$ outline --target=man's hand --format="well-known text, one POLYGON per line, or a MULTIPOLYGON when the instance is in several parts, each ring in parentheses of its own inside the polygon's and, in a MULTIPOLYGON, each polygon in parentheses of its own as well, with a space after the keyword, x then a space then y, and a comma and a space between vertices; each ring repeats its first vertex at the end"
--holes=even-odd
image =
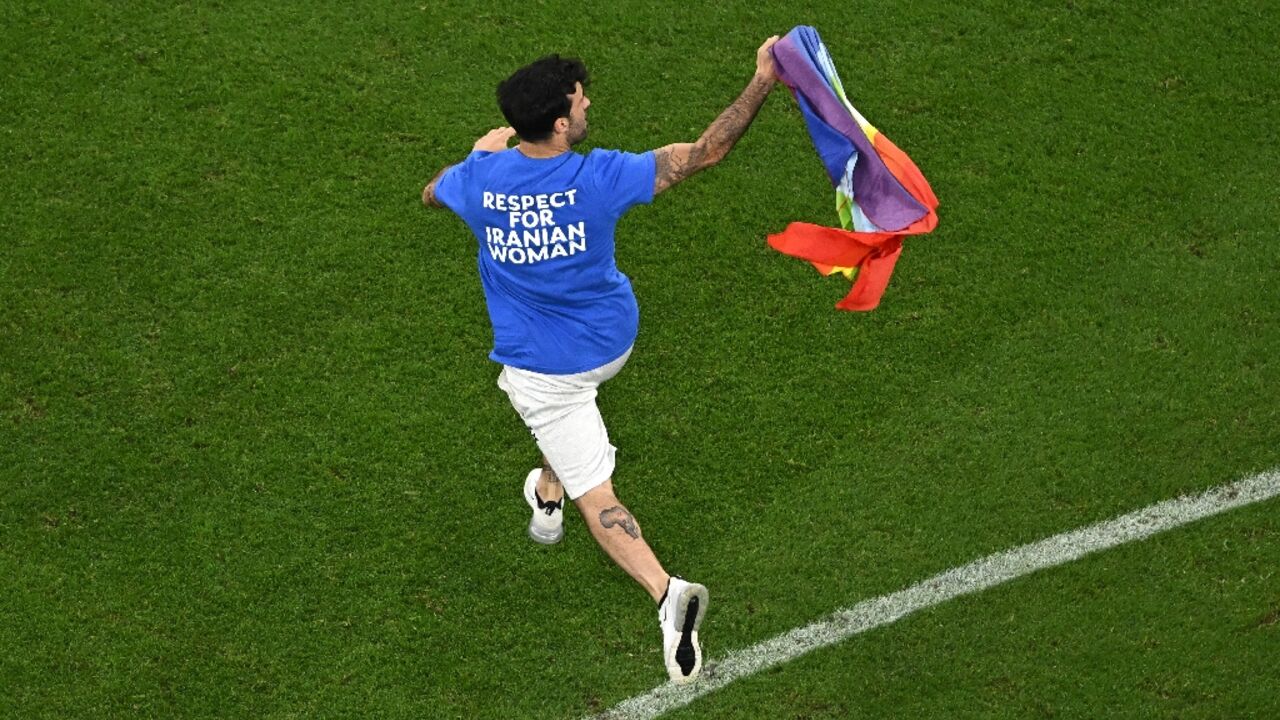
POLYGON ((756 62, 756 76, 765 78, 775 82, 779 79, 777 73, 771 49, 779 40, 779 36, 775 35, 767 39, 760 47, 757 51, 756 62))
POLYGON ((511 138, 515 136, 516 132, 510 127, 500 127, 492 130, 476 141, 472 149, 476 151, 497 152, 507 149, 508 144, 511 138))

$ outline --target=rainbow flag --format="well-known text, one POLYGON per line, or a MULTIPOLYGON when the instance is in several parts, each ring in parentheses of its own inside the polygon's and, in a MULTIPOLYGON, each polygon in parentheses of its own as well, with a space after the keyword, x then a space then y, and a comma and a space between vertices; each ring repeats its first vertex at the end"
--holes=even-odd
POLYGON ((903 236, 927 233, 936 228, 938 200, 912 160, 866 120, 851 104, 826 47, 813 27, 799 25, 773 46, 772 52, 781 81, 788 86, 799 105, 815 147, 836 191, 836 208, 842 228, 827 227, 801 222, 790 223, 783 232, 768 236, 769 244, 780 252, 810 261, 823 275, 841 272, 854 281, 850 293, 836 305, 838 309, 864 311, 874 309, 879 303, 902 249, 903 236))

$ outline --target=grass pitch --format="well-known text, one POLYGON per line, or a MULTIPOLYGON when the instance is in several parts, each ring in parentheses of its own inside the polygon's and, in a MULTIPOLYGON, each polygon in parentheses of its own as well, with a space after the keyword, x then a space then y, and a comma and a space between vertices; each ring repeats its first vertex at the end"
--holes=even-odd
MULTIPOLYGON (((599 5, 553 1, 537 4, 11 3, 0 12, 0 483, 0 715, 18 717, 575 717, 601 709, 664 680, 655 615, 646 598, 597 550, 572 512, 565 542, 551 550, 527 542, 519 483, 537 451, 495 384, 472 240, 456 217, 419 208, 421 184, 500 120, 492 87, 512 69, 548 51, 581 55, 593 73, 590 145, 639 151, 696 137, 745 84, 760 40, 802 22, 819 28, 859 109, 919 163, 941 200, 939 230, 909 242, 881 307, 868 315, 832 311, 845 286, 767 248, 762 238, 793 220, 835 223, 832 194, 792 101, 779 89, 726 162, 630 214, 618 227, 618 258, 641 301, 641 332, 632 361, 600 396, 620 458, 616 484, 668 568, 709 585, 714 599, 702 633, 712 658, 989 553, 1280 464, 1280 248, 1275 234, 1280 165, 1275 3, 934 3, 856 13, 846 4, 599 5)), ((1272 670, 1280 635, 1280 526, 1273 501, 943 606, 728 688, 677 713, 681 717, 1249 717, 1280 713, 1272 670)))

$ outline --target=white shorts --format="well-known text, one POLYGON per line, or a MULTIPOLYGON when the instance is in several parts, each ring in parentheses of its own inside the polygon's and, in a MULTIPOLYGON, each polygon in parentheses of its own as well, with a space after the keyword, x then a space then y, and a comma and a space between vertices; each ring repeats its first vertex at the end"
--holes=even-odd
POLYGON ((610 444, 606 428, 595 401, 599 385, 615 376, 625 364, 631 353, 630 347, 621 357, 603 366, 585 372, 566 375, 541 374, 504 365, 497 381, 498 386, 507 393, 513 406, 534 436, 538 446, 563 485, 566 494, 574 500, 611 478, 615 465, 616 448, 610 444))

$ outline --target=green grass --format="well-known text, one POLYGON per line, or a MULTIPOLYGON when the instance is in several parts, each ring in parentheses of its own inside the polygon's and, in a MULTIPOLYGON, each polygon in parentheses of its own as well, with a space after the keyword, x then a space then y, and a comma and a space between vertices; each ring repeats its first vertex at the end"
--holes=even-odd
MULTIPOLYGON (((418 207, 421 184, 498 123, 492 87, 516 66, 550 51, 581 55, 593 71, 591 145, 637 151, 695 138, 746 82, 759 41, 803 22, 820 29, 860 110, 919 163, 941 200, 939 230, 909 242, 880 309, 865 315, 831 310, 848 286, 769 250, 762 239, 794 219, 835 224, 832 196, 793 101, 779 90, 731 157, 620 223, 618 263, 633 279, 643 314, 636 354, 600 398, 620 458, 616 484, 668 568, 708 584, 715 599, 702 632, 713 657, 993 552, 1280 464, 1280 245, 1275 241, 1280 159, 1275 3, 938 3, 860 10, 845 4, 504 4, 8 3, 0 15, 0 524, 0 717, 578 717, 663 681, 655 614, 643 594, 606 560, 571 513, 566 541, 552 550, 528 543, 517 485, 537 451, 495 383, 473 241, 457 218, 418 207)), ((1267 681, 1280 637, 1280 526, 1273 501, 939 607, 700 699, 676 717, 1264 717, 1280 711, 1267 681)))

